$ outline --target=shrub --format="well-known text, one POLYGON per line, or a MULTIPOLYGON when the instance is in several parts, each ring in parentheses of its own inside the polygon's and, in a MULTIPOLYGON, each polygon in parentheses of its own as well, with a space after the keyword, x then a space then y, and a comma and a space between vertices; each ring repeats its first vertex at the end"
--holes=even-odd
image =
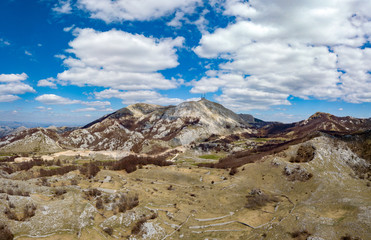
POLYGON ((66 190, 61 188, 58 188, 54 190, 54 195, 57 196, 61 196, 66 193, 68 192, 66 190))
POLYGON ((290 158, 290 162, 294 162, 299 163, 303 162, 307 162, 312 161, 315 155, 315 147, 310 144, 302 144, 298 149, 295 157, 290 158))
POLYGON ((44 177, 45 178, 41 178, 41 185, 44 186, 50 187, 51 185, 48 181, 48 179, 44 177))
POLYGON ((2 223, 0 223, 0 240, 11 240, 15 237, 14 236, 10 230, 9 230, 8 226, 2 223))
POLYGON ((107 227, 102 230, 107 233, 107 234, 111 236, 113 233, 113 229, 111 227, 107 227))
POLYGON ((18 220, 18 218, 15 213, 16 212, 14 212, 8 208, 5 208, 4 213, 7 217, 8 219, 13 220, 18 220))
POLYGON ((152 220, 158 217, 158 214, 156 213, 152 213, 151 215, 147 216, 142 216, 136 223, 133 227, 131 231, 131 234, 135 234, 135 235, 139 234, 142 230, 144 223, 145 223, 149 220, 152 220))
POLYGON ((312 235, 307 231, 305 230, 301 231, 297 231, 290 233, 291 237, 294 239, 301 240, 305 240, 310 236, 312 235))
POLYGON ((70 166, 65 166, 54 169, 47 170, 45 169, 40 169, 40 177, 45 177, 57 175, 63 175, 71 171, 73 171, 77 169, 77 167, 76 166, 68 165, 70 166))
POLYGON ((78 181, 75 179, 71 179, 70 183, 72 184, 70 185, 78 185, 78 181))
POLYGON ((348 234, 346 234, 346 235, 341 237, 340 240, 362 240, 360 238, 356 237, 352 237, 348 234))
POLYGON ((122 194, 119 199, 117 205, 119 213, 120 212, 125 212, 128 210, 130 210, 139 205, 139 200, 137 195, 133 196, 128 196, 124 194, 122 194))
POLYGON ((166 160, 166 156, 154 157, 142 157, 134 155, 130 155, 114 163, 112 167, 112 170, 124 170, 128 173, 130 173, 136 171, 138 165, 146 165, 151 164, 159 166, 167 166, 172 165, 172 163, 167 161, 166 160))
POLYGON ((143 217, 137 221, 131 230, 131 234, 137 235, 138 234, 141 232, 143 224, 146 222, 147 222, 147 218, 145 217, 143 217))
POLYGON ((94 197, 101 196, 102 192, 97 189, 93 188, 94 189, 89 189, 89 190, 85 192, 85 195, 88 197, 94 197))
POLYGON ((258 209, 265 206, 267 203, 274 202, 278 202, 278 198, 274 196, 270 196, 264 193, 259 189, 253 189, 248 196, 246 196, 248 201, 245 207, 251 209, 258 209))
POLYGON ((230 170, 229 175, 233 176, 234 175, 238 172, 237 167, 232 167, 230 170))
POLYGON ((23 210, 23 219, 22 217, 21 221, 24 221, 34 216, 35 215, 36 207, 34 204, 29 204, 25 205, 25 206, 23 210))
POLYGON ((290 181, 301 181, 303 182, 308 180, 312 178, 313 176, 313 174, 308 172, 304 169, 303 169, 299 166, 292 167, 286 166, 283 171, 283 173, 287 178, 290 181))
POLYGON ((103 206, 103 202, 101 198, 98 198, 96 202, 96 208, 99 209, 103 209, 104 205, 103 206))
POLYGON ((90 162, 89 164, 86 163, 79 169, 80 173, 84 175, 89 178, 95 177, 100 170, 100 168, 96 165, 95 164, 90 162))

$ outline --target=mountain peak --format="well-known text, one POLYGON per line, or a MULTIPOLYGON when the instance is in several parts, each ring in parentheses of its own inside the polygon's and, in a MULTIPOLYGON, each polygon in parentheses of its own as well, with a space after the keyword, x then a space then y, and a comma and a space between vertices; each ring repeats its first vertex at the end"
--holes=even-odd
POLYGON ((333 117, 334 115, 328 113, 322 112, 316 112, 316 113, 312 115, 307 119, 310 120, 317 119, 319 118, 323 118, 327 119, 333 117))

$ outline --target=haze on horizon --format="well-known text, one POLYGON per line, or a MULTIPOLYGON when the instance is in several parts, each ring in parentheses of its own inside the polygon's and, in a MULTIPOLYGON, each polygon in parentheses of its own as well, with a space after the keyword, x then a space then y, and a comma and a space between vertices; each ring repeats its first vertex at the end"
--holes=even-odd
POLYGON ((73 125, 86 123, 133 103, 141 102, 164 105, 175 105, 184 101, 200 99, 201 94, 205 94, 209 100, 218 102, 237 113, 248 113, 267 121, 295 122, 304 119, 318 111, 326 112, 339 116, 370 117, 371 103, 371 2, 359 0, 339 1, 315 1, 221 0, 204 1, 200 0, 160 0, 156 1, 144 0, 41 0, 37 1, 5 0, 0 2, 0 121, 18 121, 52 123, 57 124, 64 123, 73 125))

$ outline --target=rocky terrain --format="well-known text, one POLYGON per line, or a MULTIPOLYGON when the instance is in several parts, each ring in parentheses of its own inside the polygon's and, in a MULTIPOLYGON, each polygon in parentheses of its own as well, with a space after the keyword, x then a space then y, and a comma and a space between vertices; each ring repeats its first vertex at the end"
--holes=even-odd
POLYGON ((0 147, 0 239, 248 239, 301 239, 316 240, 339 239, 369 239, 371 232, 371 119, 358 119, 350 117, 338 117, 324 113, 316 113, 306 120, 290 124, 262 122, 251 116, 236 114, 220 105, 204 99, 196 102, 186 102, 179 105, 166 107, 147 104, 135 104, 119 110, 78 129, 62 128, 34 128, 11 134, 1 139, 0 147))

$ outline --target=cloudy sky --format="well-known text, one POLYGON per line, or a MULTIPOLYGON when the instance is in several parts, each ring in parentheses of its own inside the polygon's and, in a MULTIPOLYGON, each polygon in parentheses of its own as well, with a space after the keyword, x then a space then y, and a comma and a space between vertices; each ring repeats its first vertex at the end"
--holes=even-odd
POLYGON ((103 115, 133 103, 142 102, 164 105, 175 105, 188 100, 197 100, 204 93, 209 100, 218 102, 237 112, 250 113, 264 120, 276 120, 286 122, 301 120, 318 111, 328 112, 340 116, 371 117, 371 1, 365 0, 249 0, 63 0, 1 0, 0 5, 0 121, 24 121, 74 125, 87 123, 103 115))

